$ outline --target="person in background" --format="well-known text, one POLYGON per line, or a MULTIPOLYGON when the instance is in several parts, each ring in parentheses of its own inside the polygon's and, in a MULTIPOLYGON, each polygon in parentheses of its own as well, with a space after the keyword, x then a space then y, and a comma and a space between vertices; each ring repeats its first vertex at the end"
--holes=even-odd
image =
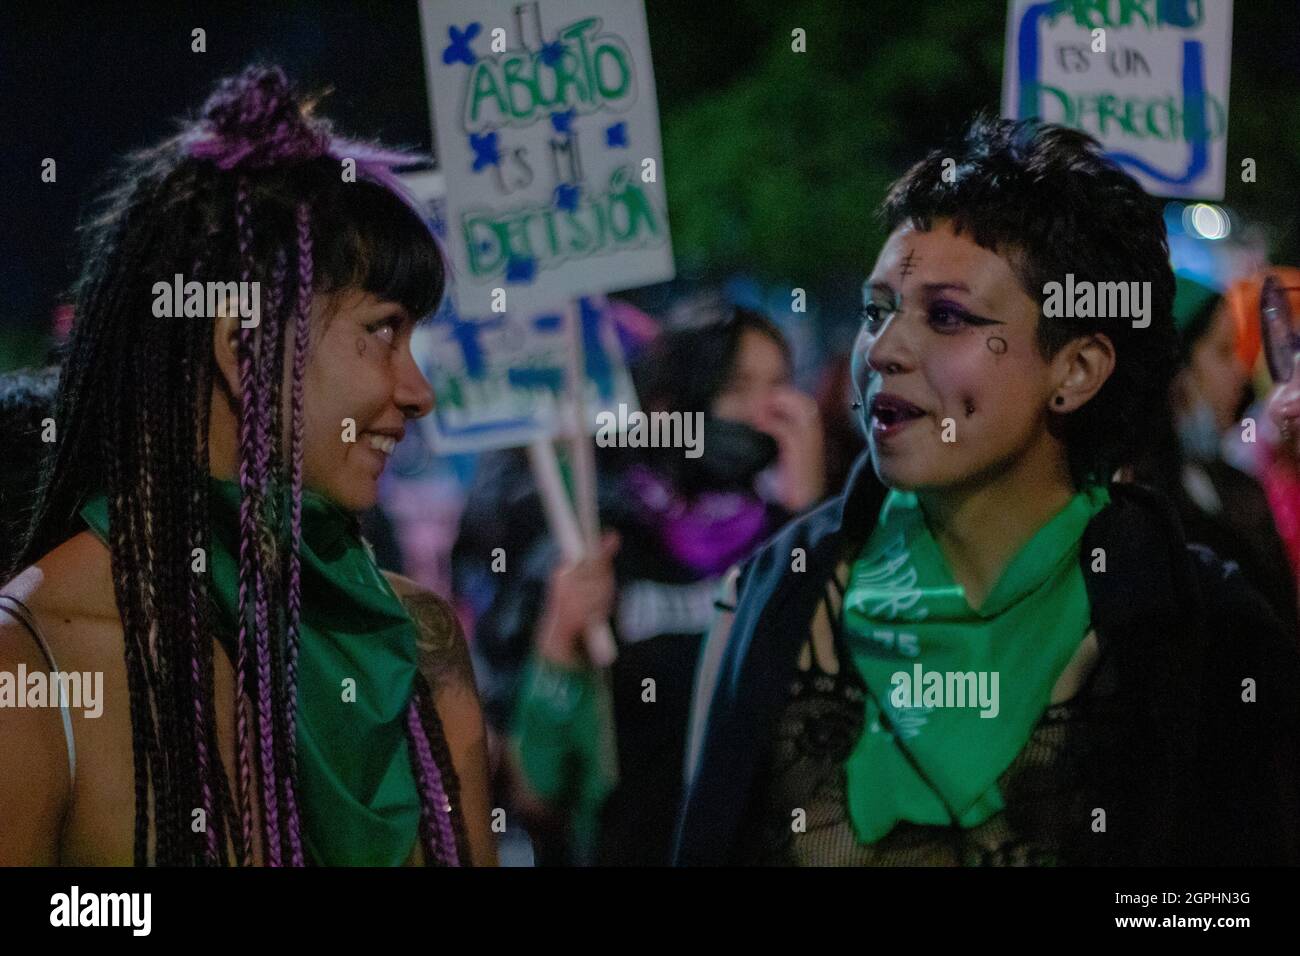
POLYGON ((759 313, 738 308, 731 318, 707 326, 664 333, 631 369, 644 410, 703 414, 702 456, 689 459, 681 448, 599 449, 599 511, 607 531, 597 558, 558 567, 555 549, 545 531, 540 503, 522 456, 510 453, 487 460, 467 506, 453 565, 471 587, 490 578, 482 566, 494 547, 504 547, 516 562, 478 618, 474 640, 488 716, 509 739, 515 805, 527 812, 538 863, 667 864, 679 793, 690 692, 700 640, 708 625, 721 573, 791 517, 818 503, 824 492, 822 427, 814 401, 792 387, 790 350, 778 329, 759 313), (610 619, 620 654, 606 678, 585 663, 582 633, 590 619, 610 619))
POLYGON ((825 429, 827 484, 829 488, 842 487, 864 447, 865 439, 859 417, 851 408, 852 398, 851 354, 847 351, 835 356, 823 369, 816 392, 817 402, 825 429))
POLYGON ((1267 366, 1276 385, 1266 402, 1268 416, 1278 431, 1277 442, 1263 442, 1261 452, 1262 480, 1297 578, 1300 582, 1300 367, 1300 322, 1300 270, 1277 268, 1260 282, 1257 299, 1267 366))
POLYGON ((1152 435, 1135 475, 1163 492, 1176 506, 1188 540, 1209 546, 1220 558, 1238 563, 1246 579, 1266 598, 1292 632, 1297 626, 1296 583, 1266 495, 1256 479, 1223 459, 1225 439, 1241 427, 1241 413, 1248 402, 1248 368, 1242 361, 1230 305, 1216 289, 1183 275, 1177 276, 1173 315, 1178 334, 1178 361, 1171 388, 1172 428, 1159 419, 1152 422, 1152 435))
POLYGON ((8 568, 16 559, 33 512, 41 468, 53 444, 45 439, 43 421, 52 416, 58 384, 58 367, 52 366, 42 369, 22 369, 0 375, 0 449, 4 449, 3 464, 0 468, 0 569, 8 568))

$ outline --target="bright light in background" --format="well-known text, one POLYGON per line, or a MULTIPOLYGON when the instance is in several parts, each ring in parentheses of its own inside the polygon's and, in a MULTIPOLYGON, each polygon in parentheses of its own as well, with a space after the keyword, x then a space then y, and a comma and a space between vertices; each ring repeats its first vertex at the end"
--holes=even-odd
POLYGON ((1231 233, 1231 223, 1228 215, 1223 209, 1215 205, 1202 203, 1186 206, 1183 211, 1183 224, 1186 232, 1208 240, 1222 240, 1231 233))

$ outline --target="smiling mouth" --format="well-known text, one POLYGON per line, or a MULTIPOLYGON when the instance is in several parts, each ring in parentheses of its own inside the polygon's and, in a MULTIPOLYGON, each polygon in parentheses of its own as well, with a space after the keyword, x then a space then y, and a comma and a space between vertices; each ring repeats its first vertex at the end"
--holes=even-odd
POLYGON ((397 444, 397 439, 391 436, 374 433, 366 433, 366 437, 370 447, 388 456, 391 456, 397 444))

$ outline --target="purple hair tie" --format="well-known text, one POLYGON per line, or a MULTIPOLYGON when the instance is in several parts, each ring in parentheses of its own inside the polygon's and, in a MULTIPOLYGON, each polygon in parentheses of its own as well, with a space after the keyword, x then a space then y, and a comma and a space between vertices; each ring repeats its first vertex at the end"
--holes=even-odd
POLYGON ((395 173, 393 169, 422 163, 424 156, 380 148, 370 144, 334 137, 329 122, 311 119, 294 95, 284 71, 278 66, 250 66, 237 76, 224 78, 204 106, 203 118, 186 139, 186 151, 190 157, 211 161, 221 170, 256 170, 296 164, 327 156, 337 160, 352 159, 360 176, 382 185, 425 221, 427 217, 420 204, 395 173))
POLYGON ((222 170, 242 169, 253 170, 300 163, 326 155, 330 144, 329 124, 308 119, 293 94, 283 70, 277 66, 253 66, 234 77, 223 79, 203 108, 203 119, 185 146, 190 156, 211 161, 222 170))

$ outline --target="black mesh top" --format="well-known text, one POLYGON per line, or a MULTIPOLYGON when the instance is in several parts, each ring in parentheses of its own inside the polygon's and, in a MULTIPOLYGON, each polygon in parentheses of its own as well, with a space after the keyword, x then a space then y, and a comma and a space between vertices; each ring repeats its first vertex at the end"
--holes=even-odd
POLYGON ((765 764, 756 776, 759 784, 741 832, 741 862, 753 865, 878 866, 902 865, 1033 866, 1069 864, 1067 847, 1087 834, 1094 821, 1080 787, 1082 758, 1097 721, 1107 719, 1105 701, 1114 682, 1104 655, 1078 695, 1046 709, 1023 750, 998 780, 1006 807, 982 824, 967 830, 902 822, 876 844, 860 845, 853 829, 847 806, 845 763, 864 729, 866 688, 847 651, 836 615, 819 610, 812 637, 806 642, 765 764), (825 636, 817 640, 818 622, 825 636))

